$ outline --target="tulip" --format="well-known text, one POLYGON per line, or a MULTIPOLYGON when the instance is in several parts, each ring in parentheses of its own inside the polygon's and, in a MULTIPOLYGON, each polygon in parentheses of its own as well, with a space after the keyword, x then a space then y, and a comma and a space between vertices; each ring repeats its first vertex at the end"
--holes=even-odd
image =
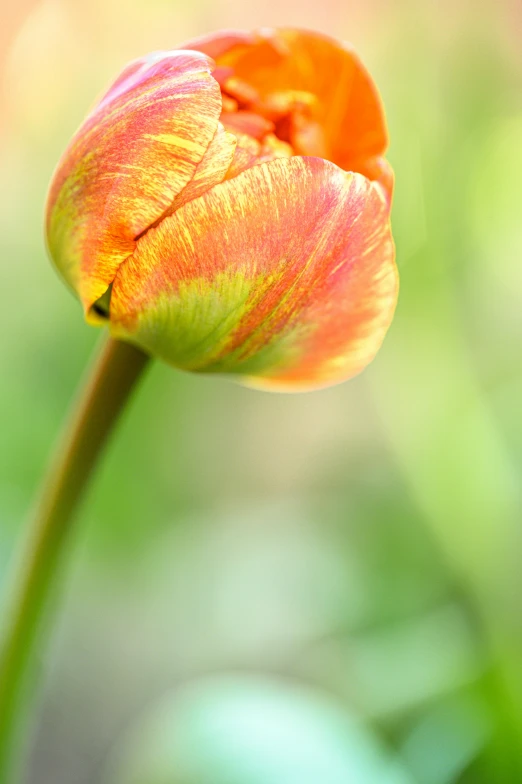
POLYGON ((398 287, 389 215, 394 174, 384 158, 388 134, 382 106, 375 84, 352 50, 323 35, 294 30, 264 30, 254 33, 227 32, 191 42, 179 50, 155 53, 128 65, 85 120, 58 165, 47 201, 47 244, 57 269, 81 300, 88 322, 107 325, 113 337, 129 342, 179 368, 198 372, 230 374, 251 386, 293 391, 324 387, 354 376, 374 358, 392 319, 398 287))

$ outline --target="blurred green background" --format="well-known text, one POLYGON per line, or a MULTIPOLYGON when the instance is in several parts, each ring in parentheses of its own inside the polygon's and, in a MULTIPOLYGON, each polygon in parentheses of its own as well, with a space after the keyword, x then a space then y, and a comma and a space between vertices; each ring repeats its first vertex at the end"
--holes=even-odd
POLYGON ((330 390, 295 397, 253 392, 221 379, 186 375, 155 363, 134 399, 94 481, 73 536, 48 650, 41 650, 44 687, 29 763, 31 784, 454 784, 522 782, 522 518, 520 477, 522 464, 522 8, 518 0, 365 0, 268 0, 258 6, 236 0, 19 0, 2 0, 0 132, 0 350, 0 573, 3 577, 61 421, 99 334, 84 324, 78 305, 58 280, 46 257, 42 234, 43 203, 53 166, 90 104, 128 59, 214 29, 287 24, 318 29, 353 42, 381 87, 388 114, 396 188, 393 218, 402 287, 396 318, 377 360, 361 377, 330 390))

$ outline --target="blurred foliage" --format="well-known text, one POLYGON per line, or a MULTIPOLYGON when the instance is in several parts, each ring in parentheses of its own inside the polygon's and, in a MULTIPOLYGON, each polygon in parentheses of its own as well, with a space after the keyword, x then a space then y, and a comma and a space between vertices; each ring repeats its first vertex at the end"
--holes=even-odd
POLYGON ((315 784, 319 781, 340 784, 352 781, 364 784, 412 784, 409 776, 345 711, 323 695, 275 680, 264 678, 229 676, 208 679, 185 688, 172 699, 166 699, 143 723, 123 754, 113 763, 108 784, 182 784, 212 781, 216 784, 239 784, 246 781, 256 784, 315 784))
MULTIPOLYGON (((14 6, 4 1, 0 135, 1 353, 0 575, 14 545, 66 408, 98 336, 82 322, 79 306, 59 283, 45 256, 41 224, 46 189, 54 163, 94 97, 129 58, 216 28, 287 24, 317 28, 352 41, 377 78, 387 106, 397 180, 393 220, 402 285, 397 317, 378 358, 361 377, 334 389, 296 397, 253 392, 219 379, 192 377, 155 364, 137 394, 104 461, 70 544, 72 559, 46 665, 49 673, 30 762, 33 784, 91 784, 101 780, 123 737, 131 737, 128 776, 138 775, 142 760, 172 748, 170 783, 303 784, 306 759, 347 766, 344 779, 323 775, 315 781, 510 784, 522 781, 522 609, 521 537, 522 391, 522 220, 522 60, 519 46, 522 12, 515 2, 384 0, 269 3, 258 9, 237 0, 185 3, 161 0, 47 0, 14 6), (157 703, 169 706, 165 746, 161 744, 157 703), (189 684, 207 673, 222 673, 208 687, 189 684), (188 758, 198 760, 195 774, 182 768, 188 758)), ((157 784, 151 773, 123 783, 157 784)))

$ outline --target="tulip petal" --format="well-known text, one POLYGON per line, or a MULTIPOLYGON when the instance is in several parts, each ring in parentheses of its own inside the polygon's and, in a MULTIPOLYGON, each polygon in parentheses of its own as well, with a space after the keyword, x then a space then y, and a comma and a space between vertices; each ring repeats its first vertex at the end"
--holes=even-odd
POLYGON ((220 88, 210 73, 212 63, 204 54, 180 51, 156 54, 128 66, 83 124, 63 157, 54 177, 48 201, 48 241, 52 257, 63 276, 79 294, 86 310, 108 289, 120 264, 134 252, 136 238, 161 217, 194 175, 216 133, 221 107, 220 88))
POLYGON ((199 51, 216 60, 230 51, 239 47, 244 47, 248 48, 256 43, 258 39, 258 35, 253 32, 242 31, 233 29, 229 29, 191 39, 183 43, 180 48, 184 50, 199 51))
MULTIPOLYGON (((187 47, 211 54, 219 67, 232 67, 236 78, 243 80, 258 91, 263 99, 274 93, 288 91, 308 92, 318 98, 318 109, 313 119, 318 121, 324 130, 326 145, 324 156, 346 170, 358 171, 371 179, 377 179, 388 191, 390 184, 388 168, 381 178, 381 163, 374 160, 384 154, 388 144, 385 116, 379 93, 371 77, 353 50, 322 34, 288 29, 262 31, 250 35, 230 32, 190 42, 187 47)), ((311 150, 296 149, 300 154, 319 154, 311 150)))
POLYGON ((186 204, 139 239, 135 253, 119 269, 113 285, 110 316, 113 335, 132 341, 178 367, 205 372, 241 374, 246 383, 278 389, 313 389, 339 382, 361 371, 377 352, 393 315, 398 287, 387 201, 381 187, 359 174, 348 173, 326 160, 293 156, 254 166, 186 204))
POLYGON ((187 185, 176 197, 163 217, 171 215, 184 204, 200 195, 205 191, 223 181, 228 174, 230 167, 235 156, 237 145, 237 139, 234 134, 227 132, 220 122, 217 131, 204 156, 198 165, 192 178, 187 185))
POLYGON ((228 170, 226 175, 226 179, 231 179, 235 177, 244 170, 260 163, 261 151, 261 143, 257 140, 245 134, 236 133, 237 142, 234 157, 228 170))

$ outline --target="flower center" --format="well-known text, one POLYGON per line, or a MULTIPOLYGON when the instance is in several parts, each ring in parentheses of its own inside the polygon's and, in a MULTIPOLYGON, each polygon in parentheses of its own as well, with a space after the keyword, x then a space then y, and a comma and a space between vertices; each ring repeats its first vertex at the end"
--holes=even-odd
POLYGON ((318 99, 309 92, 293 90, 277 91, 261 96, 258 91, 245 81, 235 76, 232 67, 217 67, 213 73, 221 88, 222 100, 222 110, 220 121, 226 129, 237 137, 236 151, 226 178, 230 179, 251 166, 277 158, 301 155, 328 157, 323 131, 316 118, 318 111, 318 99))

